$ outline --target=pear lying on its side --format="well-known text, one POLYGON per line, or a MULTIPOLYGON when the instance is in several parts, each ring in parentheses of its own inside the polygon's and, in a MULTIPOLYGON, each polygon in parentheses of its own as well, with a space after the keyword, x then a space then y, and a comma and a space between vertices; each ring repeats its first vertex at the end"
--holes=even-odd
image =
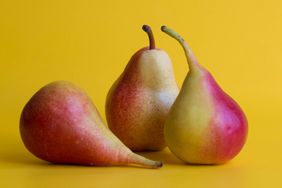
POLYGON ((175 99, 178 94, 179 90, 175 80, 171 60, 165 51, 155 48, 155 44, 152 32, 149 26, 144 25, 142 29, 148 33, 150 42, 150 46, 141 49, 134 54, 121 75, 113 85, 108 93, 106 104, 106 116, 109 127, 114 134, 127 146, 134 151, 155 150, 161 150, 166 146, 164 138, 164 123, 170 108, 175 99))
POLYGON ((219 164, 230 160, 238 154, 244 145, 247 135, 247 120, 243 112, 237 103, 221 89, 212 76, 206 69, 199 65, 190 48, 185 42, 177 33, 165 26, 161 30, 174 38, 183 46, 188 62, 190 69, 180 91, 179 95, 171 108, 165 124, 165 137, 169 148, 174 154, 185 162, 197 164, 219 164))
POLYGON ((20 131, 22 139, 27 149, 36 156, 41 159, 55 163, 60 163, 86 165, 106 166, 113 165, 135 165, 150 168, 158 168, 162 166, 161 162, 152 161, 133 153, 106 128, 96 108, 84 91, 70 82, 62 81, 58 81, 49 84, 39 90, 29 101, 25 106, 22 112, 20 122, 20 131))

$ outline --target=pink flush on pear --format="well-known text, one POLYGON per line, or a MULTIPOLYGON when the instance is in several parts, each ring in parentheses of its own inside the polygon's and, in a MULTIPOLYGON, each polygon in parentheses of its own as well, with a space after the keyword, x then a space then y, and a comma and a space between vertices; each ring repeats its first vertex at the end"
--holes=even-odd
POLYGON ((162 162, 152 161, 136 154, 132 152, 106 128, 96 108, 90 99, 84 91, 70 82, 62 81, 58 81, 49 84, 39 90, 29 101, 25 106, 22 112, 20 122, 20 133, 24 144, 29 151, 39 158, 54 163, 60 163, 84 165, 106 166, 117 165, 129 165, 140 166, 150 168, 158 168, 162 166, 162 162))
POLYGON ((177 98, 172 106, 165 124, 165 138, 169 148, 175 155, 187 163, 200 164, 219 164, 227 162, 236 156, 242 148, 245 142, 247 135, 247 120, 245 114, 236 102, 220 88, 210 73, 198 63, 187 43, 181 37, 181 36, 166 26, 162 26, 162 31, 174 38, 181 44, 185 52, 190 69, 177 98))
POLYGON ((153 150, 162 150, 166 145, 164 138, 164 123, 170 108, 175 99, 178 94, 179 90, 175 80, 171 61, 166 52, 155 47, 155 43, 152 31, 149 26, 145 25, 144 24, 143 29, 148 34, 150 42, 150 46, 141 49, 134 54, 131 58, 125 69, 121 75, 113 85, 108 93, 106 104, 106 116, 109 127, 114 134, 127 146, 134 151, 153 150))

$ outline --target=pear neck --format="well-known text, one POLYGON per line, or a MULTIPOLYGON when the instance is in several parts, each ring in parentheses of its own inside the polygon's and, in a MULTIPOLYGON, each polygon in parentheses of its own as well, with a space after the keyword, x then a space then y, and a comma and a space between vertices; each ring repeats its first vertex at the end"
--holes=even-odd
POLYGON ((185 41, 183 40, 184 42, 182 46, 184 50, 188 65, 189 68, 191 72, 194 72, 199 70, 200 68, 200 66, 198 62, 191 49, 185 41))
POLYGON ((170 59, 166 53, 162 50, 153 50, 155 51, 146 50, 141 56, 138 61, 139 61, 138 67, 140 72, 139 71, 142 82, 147 87, 152 89, 156 91, 165 90, 172 90, 172 91, 176 90, 177 86, 174 77, 172 66, 170 59))

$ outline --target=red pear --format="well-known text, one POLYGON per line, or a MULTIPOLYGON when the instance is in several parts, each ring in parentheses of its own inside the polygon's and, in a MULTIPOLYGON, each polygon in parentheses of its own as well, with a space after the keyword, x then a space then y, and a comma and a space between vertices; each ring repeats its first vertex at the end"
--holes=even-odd
POLYGON ((121 75, 112 86, 108 94, 106 104, 106 116, 109 127, 114 134, 127 146, 134 151, 153 150, 162 150, 166 145, 164 138, 164 123, 169 110, 179 91, 174 76, 171 61, 166 52, 160 49, 156 48, 152 31, 149 26, 144 25, 143 30, 147 32, 150 42, 150 46, 141 49, 134 54, 131 58, 125 69, 121 75))
POLYGON ((96 108, 84 91, 70 82, 62 81, 58 81, 49 84, 39 90, 29 101, 25 106, 22 112, 20 122, 20 131, 23 142, 27 149, 36 156, 41 159, 54 163, 103 166, 120 165, 135 165, 150 168, 158 168, 162 166, 161 162, 152 161, 136 154, 132 152, 106 128, 96 108))
POLYGON ((246 116, 238 104, 226 93, 222 90, 208 70, 207 70, 199 64, 187 43, 181 37, 181 36, 168 27, 162 26, 162 31, 174 38, 181 44, 185 52, 190 70, 188 73, 177 98, 172 106, 165 124, 165 137, 169 148, 174 154, 187 163, 202 164, 219 164, 227 162, 236 156, 243 147, 247 137, 248 128, 246 116))

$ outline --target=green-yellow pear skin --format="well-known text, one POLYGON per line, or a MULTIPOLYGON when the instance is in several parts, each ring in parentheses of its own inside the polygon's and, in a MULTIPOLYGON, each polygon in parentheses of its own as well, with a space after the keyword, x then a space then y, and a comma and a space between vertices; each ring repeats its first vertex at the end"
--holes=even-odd
POLYGON ((162 162, 152 161, 136 154, 130 150, 115 136, 111 132, 104 124, 95 106, 84 91, 72 83, 65 81, 57 81, 49 84, 40 89, 28 102, 25 106, 22 112, 20 122, 20 131, 23 142, 27 149, 33 154, 39 158, 53 163, 57 163, 83 165, 105 166, 122 165, 126 166, 130 165, 151 168, 158 168, 162 166, 162 162))
POLYGON ((165 138, 169 148, 175 155, 185 162, 193 164, 222 164, 232 159, 239 153, 243 146, 247 136, 248 128, 246 116, 237 103, 221 89, 209 72, 198 63, 187 43, 175 32, 166 26, 162 26, 162 31, 174 38, 181 44, 184 49, 187 59, 189 67, 189 71, 178 96, 171 108, 165 124, 165 138))
POLYGON ((141 49, 134 54, 121 75, 109 90, 106 102, 106 117, 110 129, 121 141, 133 151, 156 150, 162 150, 166 145, 164 138, 164 123, 169 110, 179 92, 174 76, 171 60, 165 51, 155 48, 155 44, 152 32, 149 26, 144 25, 143 30, 147 32, 150 40, 150 46, 141 49))

